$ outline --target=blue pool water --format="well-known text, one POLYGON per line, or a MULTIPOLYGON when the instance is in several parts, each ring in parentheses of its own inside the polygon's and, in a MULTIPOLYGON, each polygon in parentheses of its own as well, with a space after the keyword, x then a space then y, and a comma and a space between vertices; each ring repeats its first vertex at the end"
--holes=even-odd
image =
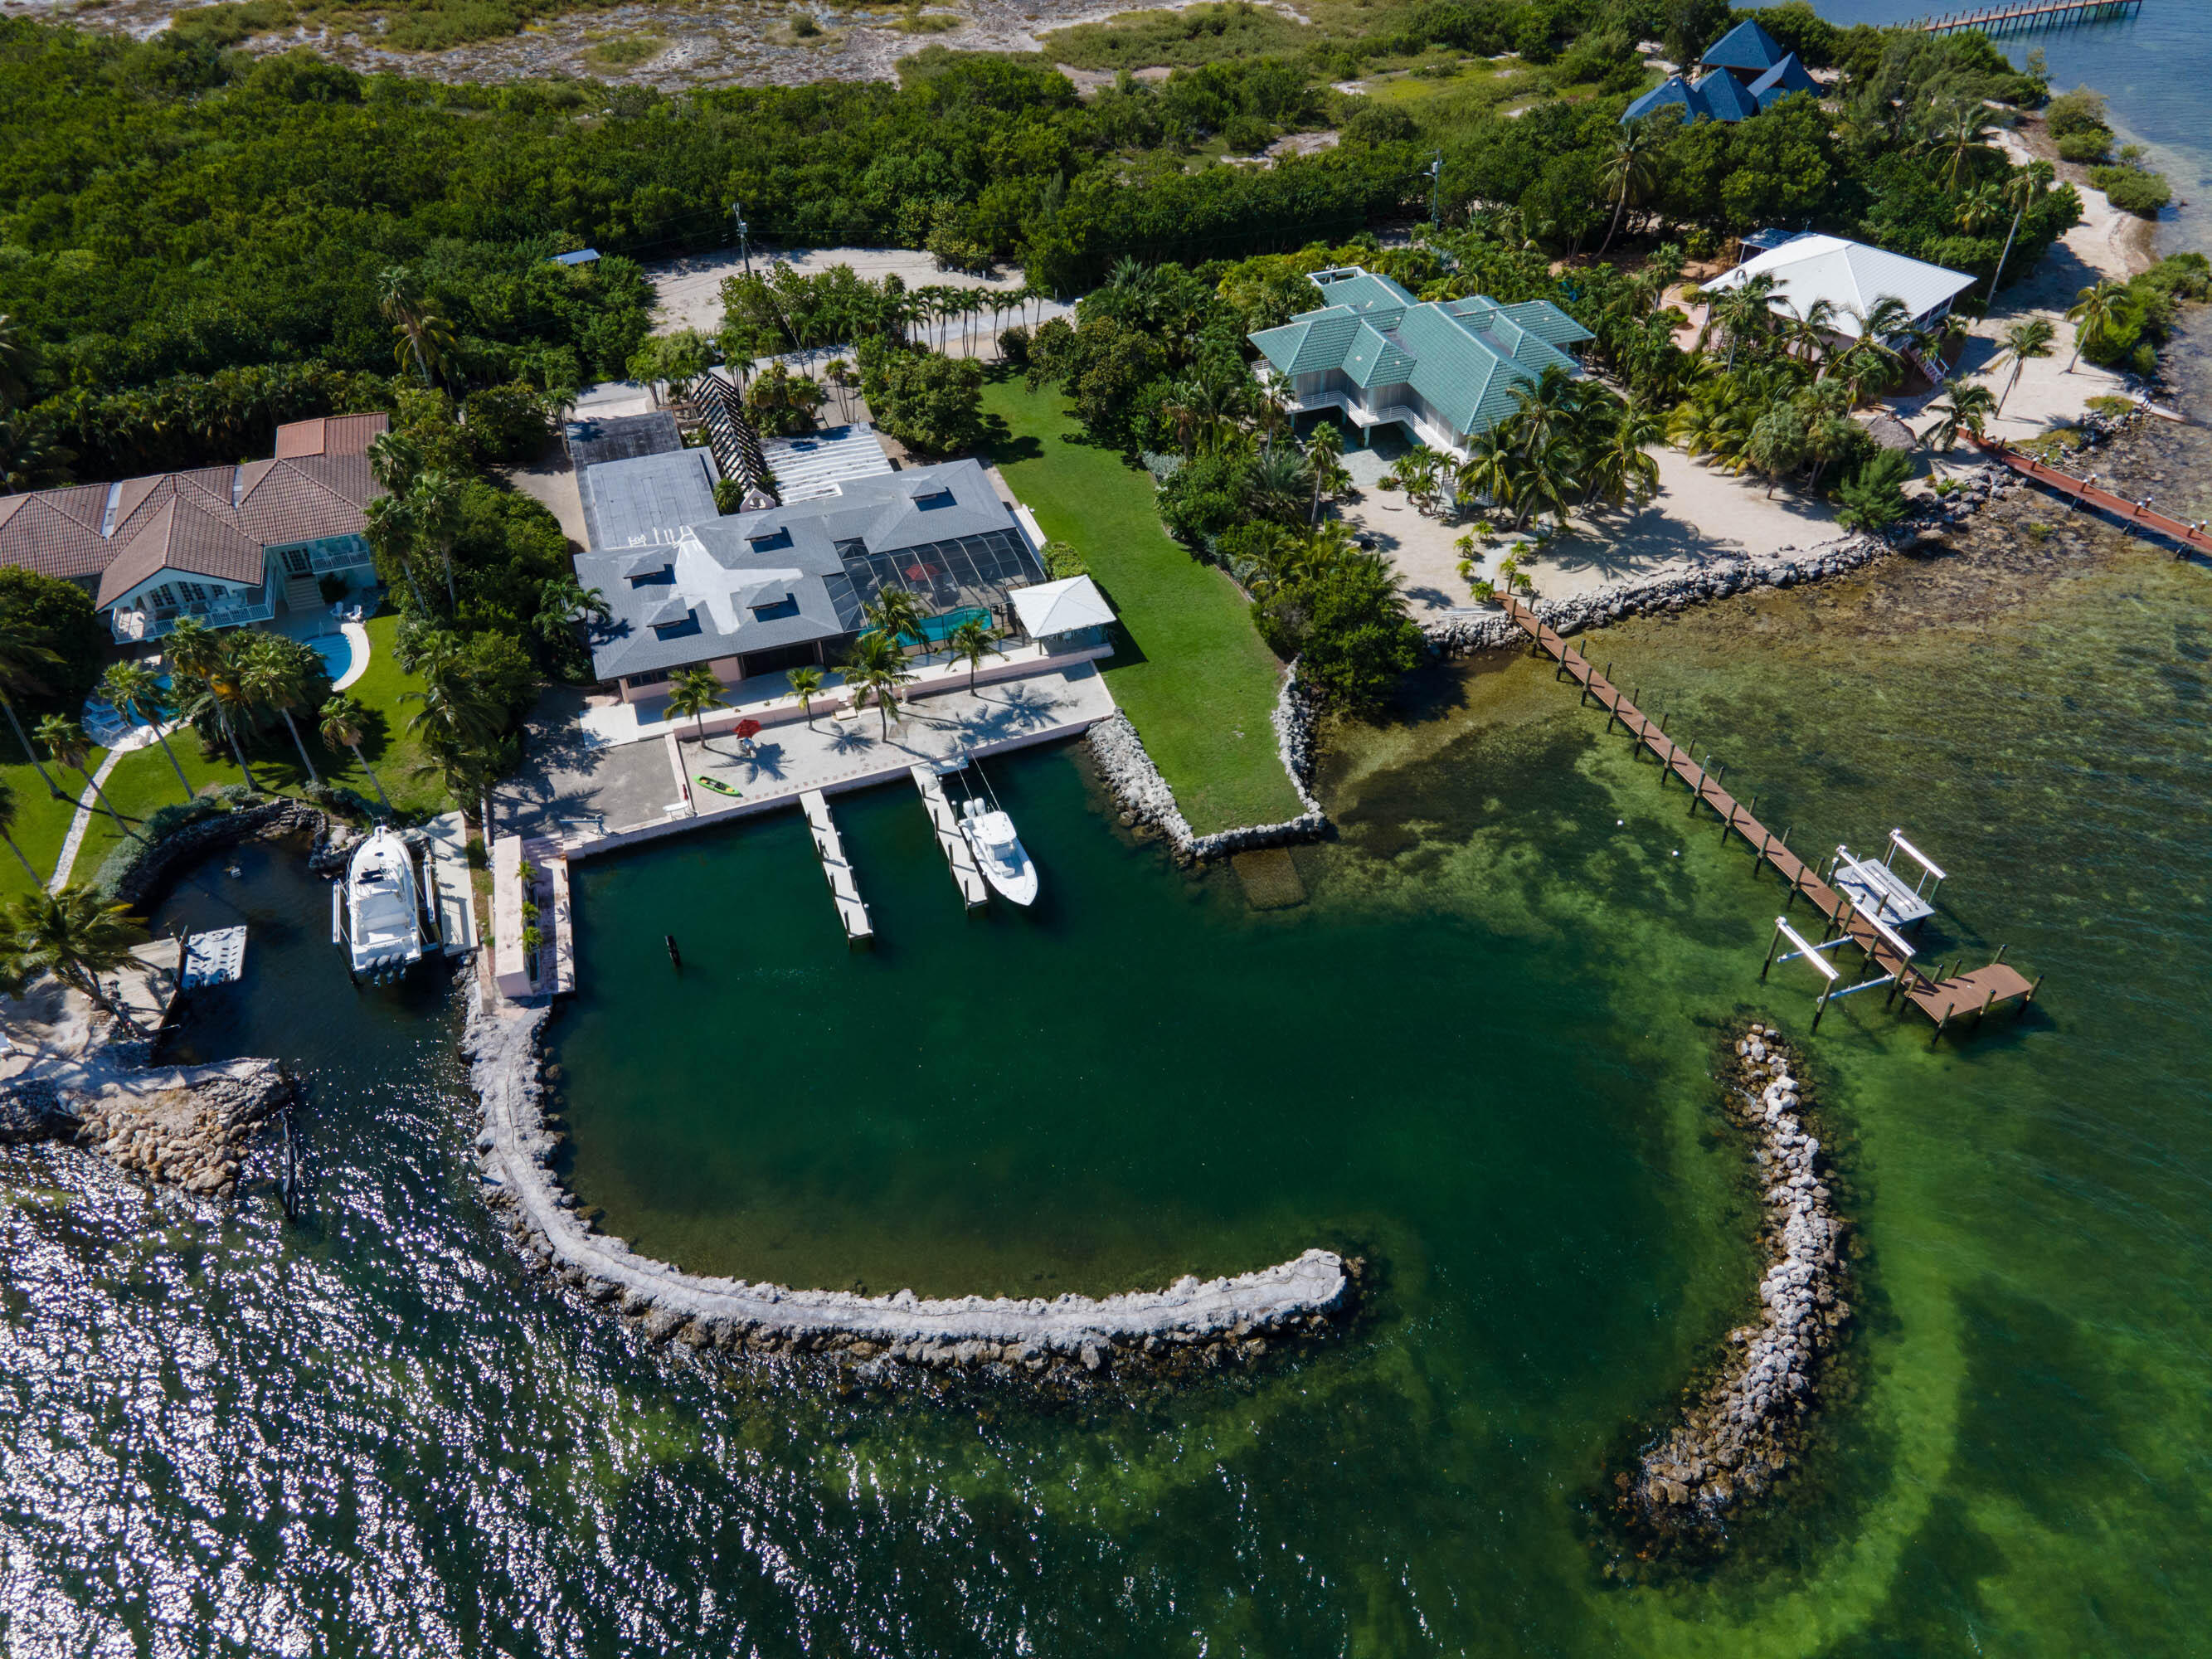
POLYGON ((307 641, 323 659, 328 673, 334 683, 343 678, 352 665, 353 645, 343 634, 334 633, 313 637, 307 641))

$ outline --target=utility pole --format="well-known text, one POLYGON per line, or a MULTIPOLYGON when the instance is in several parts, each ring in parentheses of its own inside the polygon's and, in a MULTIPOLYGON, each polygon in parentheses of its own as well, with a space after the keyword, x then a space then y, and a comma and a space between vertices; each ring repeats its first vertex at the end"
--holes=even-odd
POLYGON ((732 210, 736 234, 746 274, 749 277, 753 274, 750 261, 748 234, 749 227, 743 215, 741 202, 733 201, 732 210))
POLYGON ((1440 182, 1442 159, 1441 150, 1435 153, 1429 172, 1431 179, 1431 227, 1434 231, 1440 228, 1440 182))

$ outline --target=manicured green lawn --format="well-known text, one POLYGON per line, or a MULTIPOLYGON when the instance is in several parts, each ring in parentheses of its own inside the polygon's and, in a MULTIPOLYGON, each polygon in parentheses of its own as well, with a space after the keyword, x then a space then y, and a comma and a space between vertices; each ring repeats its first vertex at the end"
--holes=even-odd
MULTIPOLYGON (((419 744, 405 732, 413 706, 399 699, 420 683, 400 672, 391 649, 398 617, 387 616, 367 623, 373 647, 369 669, 349 690, 369 712, 362 750, 398 811, 432 814, 448 809, 451 799, 437 775, 416 771, 424 758, 419 744)), ((14 787, 18 802, 15 838, 44 878, 52 870, 75 810, 74 804, 52 802, 31 765, 7 763, 21 754, 10 732, 0 720, 0 774, 14 787)), ((104 787, 109 801, 134 826, 161 806, 183 800, 187 793, 168 757, 156 744, 124 757, 104 787)), ((307 781, 297 750, 280 720, 246 748, 257 784, 264 789, 295 793, 307 781)), ((227 747, 218 756, 205 756, 197 735, 188 730, 170 734, 169 745, 194 792, 243 780, 227 747)), ((374 802, 376 792, 349 750, 333 755, 319 743, 313 719, 296 716, 317 771, 325 781, 349 787, 374 802)), ((96 809, 71 871, 72 881, 88 882, 121 836, 111 817, 96 809)), ((0 848, 0 896, 26 890, 32 885, 21 864, 0 848)), ((83 781, 75 772, 48 767, 64 790, 82 793, 83 781)), ((96 774, 104 750, 94 750, 89 763, 96 774)))
POLYGON ((1243 599, 1223 574, 1193 559, 1160 526, 1150 477, 1113 453, 1086 444, 1054 389, 1030 392, 1018 378, 986 385, 984 410, 1005 422, 1008 438, 994 446, 994 456, 1013 490, 1032 507, 1046 536, 1077 549, 1121 620, 1115 655, 1105 665, 1108 684, 1140 734, 1194 829, 1200 833, 1294 817, 1301 809, 1281 767, 1271 721, 1281 667, 1254 629, 1243 599))

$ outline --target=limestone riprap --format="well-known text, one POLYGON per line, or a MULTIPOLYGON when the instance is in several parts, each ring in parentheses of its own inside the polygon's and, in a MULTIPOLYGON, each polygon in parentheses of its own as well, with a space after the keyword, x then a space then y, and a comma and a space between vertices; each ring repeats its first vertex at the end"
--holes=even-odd
POLYGON ((810 1353, 849 1362, 998 1368, 1015 1375, 1099 1371, 1115 1364, 1168 1370, 1183 1364, 1252 1360, 1279 1339, 1319 1331, 1350 1305, 1356 1264, 1320 1249, 1255 1273, 1203 1281, 1188 1276, 1162 1290, 1106 1297, 921 1298, 908 1291, 879 1297, 691 1276, 595 1231, 574 1212, 574 1200, 549 1168, 561 1139, 544 1121, 540 1044, 550 1010, 502 1002, 490 1008, 472 988, 463 1044, 484 1117, 477 1143, 487 1190, 531 1267, 556 1274, 589 1299, 640 1322, 648 1337, 690 1346, 774 1353, 810 1353))

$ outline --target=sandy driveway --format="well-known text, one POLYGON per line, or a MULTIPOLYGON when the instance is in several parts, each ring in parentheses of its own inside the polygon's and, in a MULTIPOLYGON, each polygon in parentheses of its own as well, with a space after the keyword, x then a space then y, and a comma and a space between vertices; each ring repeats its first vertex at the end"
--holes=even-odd
MULTIPOLYGON (((1022 289, 1025 279, 1018 269, 988 277, 939 270, 933 257, 923 251, 895 248, 836 247, 753 252, 753 269, 763 274, 772 262, 787 263, 803 274, 817 275, 839 264, 848 265, 860 277, 876 283, 894 273, 910 289, 933 287, 991 289, 1010 293, 1022 289)), ((646 268, 656 295, 655 331, 668 332, 688 327, 711 333, 721 326, 720 283, 730 276, 742 274, 745 265, 734 252, 684 258, 646 268)), ((1043 315, 1068 315, 1071 307, 1047 301, 1043 315)), ((1029 313, 1034 322, 1039 312, 1033 304, 1029 313)), ((1010 312, 1005 321, 1016 320, 1010 312)))
MULTIPOLYGON (((1661 474, 1661 492, 1640 510, 1578 515, 1571 531, 1523 562, 1542 598, 1568 598, 1621 578, 1696 568, 1717 558, 1808 547, 1840 536, 1831 506, 1783 488, 1768 498, 1763 481, 1705 468, 1678 450, 1655 450, 1661 474)), ((1468 532, 1472 519, 1452 522, 1418 514, 1405 495, 1377 487, 1338 510, 1345 522, 1371 536, 1400 572, 1401 586, 1417 613, 1472 604, 1469 586, 1457 571, 1462 555, 1455 544, 1468 532)), ((1480 573, 1492 579, 1502 549, 1494 549, 1480 573)))

